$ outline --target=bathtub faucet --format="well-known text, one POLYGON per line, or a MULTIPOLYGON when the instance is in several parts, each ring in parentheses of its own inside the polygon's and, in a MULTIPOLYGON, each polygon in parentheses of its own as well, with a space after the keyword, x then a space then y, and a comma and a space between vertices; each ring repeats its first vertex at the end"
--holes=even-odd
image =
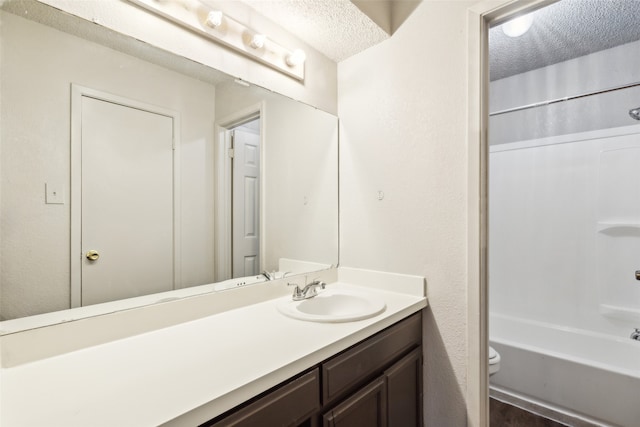
POLYGON ((640 341, 640 328, 635 328, 635 331, 631 334, 630 338, 634 340, 640 341))

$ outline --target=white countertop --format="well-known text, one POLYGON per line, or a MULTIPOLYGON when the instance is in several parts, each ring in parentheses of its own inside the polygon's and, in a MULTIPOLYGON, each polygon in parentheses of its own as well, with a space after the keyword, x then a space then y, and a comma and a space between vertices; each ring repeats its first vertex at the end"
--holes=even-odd
MULTIPOLYGON (((425 307, 427 303, 425 296, 367 288, 385 299, 388 308, 382 313, 369 319, 346 323, 318 323, 295 320, 284 316, 277 311, 275 300, 269 300, 161 329, 0 370, 0 423, 3 427, 114 426, 196 425, 214 417, 390 325, 425 307)), ((327 285, 333 288, 350 288, 354 286, 338 282, 327 285)))

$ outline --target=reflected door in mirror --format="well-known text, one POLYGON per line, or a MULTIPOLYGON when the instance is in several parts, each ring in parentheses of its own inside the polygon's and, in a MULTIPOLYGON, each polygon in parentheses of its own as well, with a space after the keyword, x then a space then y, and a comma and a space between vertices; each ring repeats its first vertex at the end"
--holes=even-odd
POLYGON ((81 167, 81 227, 82 231, 81 296, 83 306, 174 289, 173 221, 173 118, 99 99, 83 96, 81 106, 82 144, 81 167))
POLYGON ((260 270, 260 232, 259 228, 260 220, 260 134, 236 127, 233 131, 233 176, 232 180, 233 192, 232 214, 233 226, 233 277, 244 277, 258 274, 260 270))

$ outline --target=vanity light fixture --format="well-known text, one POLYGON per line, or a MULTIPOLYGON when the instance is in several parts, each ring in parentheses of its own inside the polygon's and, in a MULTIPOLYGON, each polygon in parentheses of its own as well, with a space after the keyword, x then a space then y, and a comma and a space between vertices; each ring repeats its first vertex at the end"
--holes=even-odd
POLYGON ((262 34, 254 34, 251 39, 250 43, 248 44, 254 49, 259 49, 263 47, 264 47, 266 39, 266 35, 262 34))
POLYGON ((533 22, 533 15, 530 13, 525 15, 518 17, 507 22, 502 25, 502 29, 505 35, 515 38, 515 37, 519 37, 526 33, 531 27, 533 22))
POLYGON ((188 11, 196 11, 199 5, 199 1, 197 0, 180 0, 180 3, 181 1, 183 7, 188 11))
POLYGON ((286 56, 285 61, 288 66, 293 67, 298 66, 304 63, 306 59, 306 55, 304 51, 300 49, 296 49, 286 56))
POLYGON ((248 27, 225 14, 220 10, 215 9, 199 0, 126 0, 163 18, 178 24, 212 41, 225 46, 298 80, 303 81, 304 77, 306 56, 303 50, 297 49, 293 50, 285 48, 262 33, 248 27))
POLYGON ((221 11, 210 11, 207 16, 205 23, 211 28, 215 28, 219 27, 222 23, 222 21, 223 15, 221 11))

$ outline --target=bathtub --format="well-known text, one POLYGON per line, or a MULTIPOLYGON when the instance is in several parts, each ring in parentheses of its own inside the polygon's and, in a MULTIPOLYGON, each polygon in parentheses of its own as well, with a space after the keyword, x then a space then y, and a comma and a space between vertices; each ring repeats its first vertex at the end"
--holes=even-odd
POLYGON ((555 414, 559 421, 570 421, 572 425, 587 425, 633 427, 640 426, 640 342, 626 338, 612 337, 602 334, 492 313, 490 317, 490 344, 500 353, 501 359, 500 371, 490 378, 492 395, 507 396, 504 400, 529 403, 543 415, 555 414))

